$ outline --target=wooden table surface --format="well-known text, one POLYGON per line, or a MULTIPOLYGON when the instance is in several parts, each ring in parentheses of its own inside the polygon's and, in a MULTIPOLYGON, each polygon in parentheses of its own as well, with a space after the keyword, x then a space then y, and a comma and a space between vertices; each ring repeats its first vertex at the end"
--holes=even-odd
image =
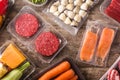
MULTIPOLYGON (((65 47, 59 54, 51 63, 52 64, 53 64, 60 59, 61 59, 65 56, 67 56, 73 59, 78 66, 81 71, 85 77, 86 79, 87 80, 99 80, 100 77, 105 73, 118 57, 120 54, 120 31, 118 30, 116 37, 112 45, 112 46, 109 57, 107 65, 107 67, 94 67, 94 66, 82 63, 76 61, 75 58, 77 54, 82 38, 83 33, 85 30, 85 25, 86 25, 88 20, 101 20, 105 22, 105 21, 109 23, 109 24, 113 24, 117 25, 117 24, 116 24, 112 21, 106 17, 102 14, 101 14, 99 9, 100 5, 103 2, 100 2, 93 10, 90 14, 87 20, 80 30, 79 30, 77 35, 75 36, 70 35, 69 33, 59 27, 53 22, 48 19, 47 18, 43 13, 41 13, 42 8, 36 8, 32 6, 38 13, 44 16, 47 20, 48 21, 53 25, 55 26, 53 27, 59 31, 57 32, 59 32, 67 39, 68 43, 65 47)), ((0 45, 4 44, 7 40, 11 40, 15 42, 27 55, 31 57, 32 55, 31 56, 26 47, 26 46, 23 45, 8 33, 6 29, 5 29, 1 32, 0 37, 0 45)), ((12 10, 11 8, 11 13, 9 15, 11 21, 14 17, 24 5, 28 5, 21 0, 16 0, 15 4, 13 8, 12 10)), ((37 67, 36 72, 39 70, 42 70, 51 65, 49 64, 43 63, 43 64, 39 62, 34 58, 35 59, 31 59, 33 60, 35 64, 41 64, 41 66, 39 67, 37 67)), ((118 24, 119 29, 120 29, 120 27, 118 24)), ((35 74, 37 73, 32 73, 35 74)))

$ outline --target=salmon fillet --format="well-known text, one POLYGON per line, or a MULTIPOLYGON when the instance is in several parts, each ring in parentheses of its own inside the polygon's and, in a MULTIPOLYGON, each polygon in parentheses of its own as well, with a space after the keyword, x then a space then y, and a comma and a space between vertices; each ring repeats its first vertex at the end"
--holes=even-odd
POLYGON ((82 46, 80 53, 80 59, 86 61, 90 61, 92 58, 93 57, 96 46, 97 42, 97 38, 98 38, 97 34, 90 31, 89 30, 86 34, 85 39, 82 46))
POLYGON ((104 59, 108 53, 110 49, 114 36, 115 33, 113 29, 108 28, 104 28, 102 32, 98 46, 97 51, 97 56, 101 58, 102 58, 103 61, 104 59))

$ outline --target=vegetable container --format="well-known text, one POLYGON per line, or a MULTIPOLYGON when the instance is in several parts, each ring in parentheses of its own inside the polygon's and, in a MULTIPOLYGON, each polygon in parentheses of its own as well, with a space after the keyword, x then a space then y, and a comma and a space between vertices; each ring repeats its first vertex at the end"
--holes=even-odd
POLYGON ((39 78, 48 71, 52 69, 61 63, 65 61, 69 62, 71 67, 74 71, 77 76, 78 76, 78 80, 85 80, 85 79, 81 72, 75 63, 71 58, 64 57, 64 58, 54 64, 53 64, 47 68, 37 73, 35 73, 37 74, 33 76, 31 80, 37 80, 39 78))
MULTIPOLYGON (((41 7, 47 4, 48 0, 41 0, 41 1, 45 1, 43 3, 38 3, 36 0, 22 0, 31 5, 35 6, 35 7, 41 7), (34 2, 37 2, 37 3, 34 3, 34 2), (33 1, 33 2, 32 2, 33 1)), ((40 0, 39 0, 40 1, 40 0)))
MULTIPOLYGON (((0 24, 0 31, 2 31, 7 24, 9 20, 8 20, 8 15, 15 2, 14 0, 8 0, 8 5, 6 6, 7 7, 6 13, 0 16, 2 16, 2 25, 0 24)), ((1 22, 0 23, 1 23, 1 22)))
POLYGON ((23 7, 20 11, 8 25, 7 28, 8 32, 10 32, 12 36, 13 36, 18 40, 24 44, 28 44, 34 37, 35 35, 39 33, 40 30, 44 27, 45 23, 40 15, 31 8, 28 6, 24 6, 26 7, 23 7), (37 30, 32 36, 28 37, 24 37, 20 35, 16 32, 15 26, 16 22, 19 17, 20 16, 26 13, 31 14, 37 18, 38 22, 38 29, 37 30))
POLYGON ((97 66, 106 66, 107 60, 109 55, 110 49, 112 45, 112 43, 115 37, 116 33, 118 29, 118 27, 116 27, 113 25, 108 25, 108 24, 101 21, 102 22, 98 21, 90 21, 86 27, 86 30, 83 35, 83 39, 82 39, 78 53, 78 55, 76 57, 77 60, 84 63, 91 64, 97 66), (106 43, 107 38, 108 40, 107 36, 109 36, 109 39, 106 43), (111 34, 110 36, 108 35, 111 34), (110 43, 107 43, 108 42, 110 43))
MULTIPOLYGON (((92 3, 90 3, 91 5, 89 7, 87 7, 87 9, 85 11, 84 8, 86 8, 86 6, 83 6, 84 7, 83 9, 79 9, 79 6, 78 9, 75 9, 76 8, 75 4, 77 4, 77 2, 75 3, 75 1, 73 0, 74 2, 69 2, 71 4, 71 3, 74 3, 72 7, 73 9, 70 9, 70 10, 65 8, 67 8, 66 4, 65 7, 64 6, 61 6, 62 3, 60 3, 61 1, 68 1, 68 0, 52 0, 51 3, 48 5, 48 7, 45 9, 43 11, 47 16, 49 16, 50 19, 52 20, 56 23, 62 28, 69 32, 69 33, 73 35, 76 35, 78 31, 85 21, 85 22, 90 12, 94 6, 95 7, 96 4, 99 3, 99 0, 95 0, 92 3), (75 12, 76 12, 76 10, 77 10, 77 13, 75 13, 75 15, 73 15, 74 13, 73 12, 74 10, 73 9, 75 9, 75 12), (78 15, 77 14, 80 13, 81 16, 80 16, 80 18, 77 17, 78 15), (64 17, 67 17, 65 19, 61 19, 60 16, 62 16, 62 18, 64 17), (57 5, 57 8, 54 7, 52 8, 53 5, 55 5, 55 6, 57 5), (57 10, 59 9, 60 11, 56 11, 57 10), (68 13, 66 12, 67 9, 68 13), (54 12, 53 14, 52 12, 54 12), (64 15, 64 13, 66 14, 64 15), (76 18, 75 20, 74 18, 76 18), (76 26, 74 26, 75 24, 76 26), (57 1, 60 1, 60 2, 57 1), (52 11, 51 8, 52 8, 52 11), (56 14, 55 11, 56 11, 56 14), (78 10, 80 10, 78 11, 78 10), (71 11, 69 12, 69 11, 71 11), (81 11, 79 12, 79 11, 81 11), (83 13, 85 13, 83 14, 83 13), (79 19, 81 19, 79 20, 79 19), (77 21, 79 21, 77 22, 77 21), (78 18, 78 19, 77 19, 78 18)), ((68 3, 68 2, 63 2, 63 4, 68 3)), ((70 8, 71 6, 68 5, 68 8, 70 8)), ((85 2, 84 0, 83 3, 86 3, 87 1, 85 2)), ((77 1, 77 0, 76 0, 77 1)))
POLYGON ((59 53, 65 46, 67 44, 67 40, 58 32, 50 25, 48 24, 49 25, 45 25, 44 29, 39 32, 40 33, 36 35, 34 39, 33 39, 29 45, 29 50, 32 51, 34 55, 37 55, 35 56, 39 59, 37 60, 40 61, 47 63, 50 63, 59 53), (36 50, 35 43, 36 38, 43 33, 45 32, 50 32, 54 34, 58 39, 60 44, 59 45, 58 49, 54 54, 50 56, 46 56, 42 55, 36 50))
MULTIPOLYGON (((108 73, 112 70, 114 69, 118 71, 119 71, 120 64, 119 66, 120 61, 120 57, 118 57, 118 58, 108 70, 99 80, 107 80, 108 73)), ((117 76, 113 74, 114 76, 112 77, 116 77, 117 76)))
POLYGON ((112 0, 103 0, 105 1, 101 4, 100 8, 100 12, 107 17, 114 22, 116 22, 118 24, 120 23, 114 19, 106 14, 105 11, 110 4, 112 0))
MULTIPOLYGON (((19 65, 18 66, 18 67, 25 63, 25 62, 29 62, 30 64, 30 65, 23 73, 22 78, 21 76, 20 80, 26 80, 35 70, 35 66, 31 60, 29 60, 31 59, 27 57, 22 51, 18 46, 17 48, 17 45, 12 41, 6 41, 5 44, 3 44, 0 48, 0 50, 1 56, 2 54, 7 47, 11 44, 15 46, 16 48, 17 49, 21 52, 19 53, 23 53, 21 54, 27 59, 19 65)), ((16 66, 16 68, 10 70, 13 70, 17 68, 16 66)), ((6 76, 9 72, 5 75, 6 76)), ((10 55, 9 54, 9 56, 10 56, 10 55)), ((13 61, 13 63, 14 63, 14 62, 13 61)), ((17 74, 16 73, 16 75, 17 75, 17 74)))

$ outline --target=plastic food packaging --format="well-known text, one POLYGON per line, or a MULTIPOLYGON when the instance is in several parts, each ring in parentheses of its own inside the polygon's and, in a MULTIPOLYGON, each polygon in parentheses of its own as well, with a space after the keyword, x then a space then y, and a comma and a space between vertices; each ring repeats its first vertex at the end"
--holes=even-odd
MULTIPOLYGON (((10 73, 13 70, 17 69, 18 67, 22 66, 25 62, 29 62, 30 63, 30 66, 26 69, 23 71, 23 74, 22 77, 20 78, 20 80, 26 80, 28 76, 30 76, 35 71, 35 65, 33 64, 33 62, 31 62, 31 60, 15 45, 15 43, 11 41, 6 41, 7 42, 0 47, 0 53, 1 53, 1 63, 3 61, 4 64, 6 63, 7 66, 9 67, 8 69, 8 71, 4 77, 6 77, 7 74, 10 73), (11 62, 10 61, 15 60, 15 58, 14 59, 13 58, 10 60, 8 61, 8 59, 4 57, 7 57, 7 51, 8 49, 11 49, 10 51, 15 50, 15 51, 13 51, 13 54, 14 52, 18 52, 19 53, 20 52, 20 54, 17 54, 16 56, 18 56, 19 55, 18 59, 15 62, 18 62, 23 59, 20 59, 20 56, 22 57, 23 56, 25 57, 24 61, 23 61, 20 64, 15 67, 14 67, 14 69, 13 69, 8 66, 13 65, 14 62, 12 64, 10 64, 11 62), (4 55, 2 55, 3 53, 4 52, 4 55), (14 46, 12 47, 12 46, 14 46), (6 50, 6 51, 5 50, 6 50), (4 51, 5 51, 5 52, 4 51), (21 54, 22 53, 22 54, 21 54), (6 55, 6 56, 5 56, 6 55)), ((8 56, 13 56, 12 54, 8 56)), ((2 79, 3 77, 1 78, 2 79)), ((9 77, 10 78, 10 76, 9 77)), ((14 56, 15 56, 15 55, 14 56)))
MULTIPOLYGON (((33 39, 29 45, 29 50, 33 52, 34 56, 35 54, 37 58, 38 56, 38 61, 41 61, 46 63, 50 63, 58 54, 65 46, 67 44, 67 40, 59 33, 50 25, 47 25, 43 28, 45 29, 42 29, 39 33, 39 35, 38 33, 34 39, 33 39), (44 33, 47 33, 45 32, 50 32, 56 36, 59 41, 59 45, 57 51, 56 51, 51 55, 50 56, 40 55, 42 54, 38 52, 35 45, 36 40, 38 37, 39 36, 44 33)), ((44 44, 45 42, 46 45, 47 46, 48 45, 49 46, 47 42, 47 45, 46 42, 43 41, 43 46, 44 44)), ((45 50, 47 51, 51 50, 49 49, 50 50, 45 50)), ((47 38, 46 37, 46 39, 47 39, 47 38)), ((51 39, 51 41, 52 41, 52 40, 51 39)), ((55 42, 54 41, 54 43, 55 43, 55 42)), ((45 46, 44 45, 44 47, 45 47, 45 46)), ((49 47, 48 47, 48 48, 49 48, 49 47)))
MULTIPOLYGON (((70 65, 70 67, 75 73, 78 77, 78 80, 85 80, 84 76, 83 76, 78 68, 72 59, 68 58, 64 58, 62 59, 56 63, 54 64, 53 64, 47 68, 42 71, 39 72, 34 75, 31 80, 36 80, 40 78, 42 76, 47 72, 51 70, 55 69, 55 67, 63 63, 64 62, 68 62, 70 65)), ((53 76, 54 76, 54 75, 53 74, 53 76)), ((70 76, 69 75, 69 77, 70 77, 70 76)))
POLYGON ((34 37, 37 33, 38 34, 39 31, 44 27, 45 23, 42 19, 41 16, 38 15, 37 12, 36 12, 31 8, 28 6, 24 6, 26 7, 23 7, 20 11, 8 25, 7 27, 8 33, 9 31, 12 35, 13 36, 18 40, 24 44, 28 44, 34 37), (30 24, 29 25, 31 25, 31 29, 30 27, 29 29, 30 26, 29 26, 27 21, 30 21, 32 22, 28 22, 30 23, 32 24, 30 24), (29 27, 28 28, 26 28, 23 29, 24 25, 25 25, 29 27), (23 23, 24 24, 23 27, 20 28, 20 27, 23 23), (37 22, 33 22, 32 19, 33 17, 34 21, 38 21, 37 22), (27 33, 25 35, 22 33, 27 33), (31 19, 29 17, 30 15, 31 19), (25 21, 26 19, 26 22, 23 21, 25 21), (22 18, 22 22, 21 20, 22 18), (29 36, 30 34, 31 36, 29 36), (26 32, 27 31, 29 32, 26 32), (31 34, 32 32, 32 35, 31 34))
POLYGON ((16 2, 13 0, 2 0, 0 3, 1 7, 0 12, 0 31, 2 31, 8 22, 8 18, 7 20, 8 17, 8 13, 9 15, 10 10, 14 4, 16 2), (4 4, 4 5, 3 6, 3 4, 4 4))
MULTIPOLYGON (((118 77, 119 78, 120 76, 118 75, 119 76, 115 75, 116 73, 116 72, 112 74, 114 75, 113 77, 111 73, 110 75, 110 71, 114 70, 118 71, 119 74, 120 67, 119 69, 120 65, 120 57, 118 57, 118 58, 109 69, 100 79, 101 80, 107 80, 108 76, 111 75, 110 77, 115 78, 116 77, 117 78, 118 77)), ((119 79, 118 79, 118 80, 119 80, 119 79)))
MULTIPOLYGON (((107 17, 118 24, 119 24, 119 22, 105 13, 105 11, 109 6, 112 0, 106 0, 101 4, 100 8, 100 12, 107 17)), ((112 11, 115 12, 117 11, 112 11)), ((115 13, 114 15, 116 15, 115 13)), ((119 1, 120 0, 118 0, 118 1, 119 1)), ((111 10, 112 10, 112 9, 111 8, 111 10)))
MULTIPOLYGON (((8 24, 7 28, 8 32, 9 32, 18 40, 24 45, 27 47, 30 52, 33 52, 33 55, 37 57, 34 58, 37 59, 39 63, 39 61, 50 63, 65 46, 67 44, 67 40, 63 37, 65 36, 63 36, 53 28, 53 26, 46 22, 41 16, 41 15, 38 16, 36 12, 34 10, 27 6, 26 6, 24 7, 23 7, 16 17, 8 24), (23 15, 22 18, 24 18, 24 15, 23 14, 27 15, 25 14, 28 13, 30 13, 37 17, 39 25, 39 27, 37 31, 37 32, 34 33, 33 36, 27 37, 26 38, 26 34, 29 35, 29 32, 26 32, 27 29, 25 30, 23 28, 21 28, 19 29, 19 25, 18 24, 22 25, 21 24, 21 20, 20 22, 21 19, 19 21, 19 16, 21 17, 21 15, 23 15), (48 38, 45 39, 44 37, 45 35, 43 36, 44 40, 44 42, 43 40, 41 44, 40 42, 42 41, 39 41, 43 39, 41 38, 42 39, 38 39, 37 43, 36 41, 37 37, 43 32, 51 32, 54 39, 53 39, 48 35, 45 36, 50 37, 51 40, 48 39, 48 38), (18 34, 16 30, 15 27, 15 22, 17 25, 19 32, 19 33, 18 34), (55 42, 54 38, 55 39, 53 36, 54 35, 55 37, 56 36, 58 40, 57 41, 55 46, 54 40, 55 42), (35 44, 39 44, 38 43, 40 44, 40 47, 42 46, 42 48, 40 48, 39 48, 39 45, 37 45, 38 46, 37 48, 36 45, 35 44), (44 53, 39 52, 42 50, 42 52, 45 52, 44 55, 40 55, 44 53), (22 33, 25 31, 25 35, 22 33), (23 30, 23 32, 20 32, 19 31, 20 31, 23 30), (49 40, 47 41, 46 41, 47 39, 49 40), (43 47, 42 45, 44 45, 44 47, 43 47), (16 21, 17 19, 17 23, 16 21), (24 35, 25 37, 23 37, 24 35), (56 47, 56 50, 55 48, 56 47), (50 53, 47 53, 48 52, 50 53)), ((35 23, 32 21, 33 24, 34 23, 36 26, 37 24, 35 21, 35 23)), ((32 16, 30 15, 29 15, 27 14, 28 16, 32 16)), ((28 24, 27 26, 29 27, 28 24)), ((31 29, 30 32, 31 34, 31 29)), ((29 19, 32 20, 33 19, 29 19)), ((36 21, 36 19, 34 19, 35 20, 36 21)), ((34 25, 33 26, 34 29, 34 25)), ((31 57, 33 58, 35 57, 31 57)))
MULTIPOLYGON (((49 0, 41 0, 42 1, 46 1, 44 2, 38 3, 37 4, 35 0, 22 0, 25 2, 36 7, 41 7, 45 5, 48 1, 49 0), (33 1, 35 2, 32 2, 33 1)), ((39 0, 39 1, 40 1, 40 0, 39 0)))
POLYGON ((76 35, 79 29, 86 20, 91 10, 99 1, 100 0, 93 0, 95 1, 89 0, 84 1, 80 0, 82 1, 78 0, 74 0, 72 1, 66 0, 52 0, 51 2, 46 9, 43 10, 43 11, 46 15, 50 17, 51 21, 52 20, 59 25, 59 26, 67 31, 73 35, 76 35))
POLYGON ((110 49, 115 36, 117 31, 118 27, 117 27, 110 25, 105 24, 107 23, 102 23, 99 21, 91 21, 89 25, 86 28, 86 30, 83 36, 83 39, 81 43, 79 51, 77 56, 77 60, 90 64, 97 66, 106 66, 106 64, 109 54, 110 49))

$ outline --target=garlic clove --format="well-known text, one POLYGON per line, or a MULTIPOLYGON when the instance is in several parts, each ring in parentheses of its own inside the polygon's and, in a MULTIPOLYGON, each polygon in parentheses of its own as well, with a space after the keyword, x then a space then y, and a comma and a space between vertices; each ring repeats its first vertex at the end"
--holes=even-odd
POLYGON ((91 6, 95 3, 91 0, 86 0, 86 3, 90 6, 91 6))
POLYGON ((87 14, 87 12, 83 10, 80 10, 79 13, 79 17, 80 15, 83 19, 87 14))
POLYGON ((50 12, 53 13, 57 11, 57 7, 53 5, 50 7, 50 12))
POLYGON ((69 17, 68 16, 64 22, 66 24, 71 24, 71 21, 69 17))
POLYGON ((71 10, 73 10, 74 6, 73 4, 68 4, 66 7, 66 9, 71 10))
POLYGON ((58 11, 54 12, 55 17, 56 16, 59 16, 60 12, 58 11))
POLYGON ((80 8, 83 10, 88 10, 89 5, 87 3, 83 3, 80 8))
POLYGON ((66 15, 63 13, 62 12, 59 16, 59 19, 63 20, 64 22, 66 18, 66 15))
POLYGON ((64 5, 60 5, 58 8, 59 13, 60 12, 63 12, 65 10, 65 6, 64 5))
POLYGON ((52 4, 55 6, 59 6, 61 4, 59 3, 61 2, 57 1, 52 4))
POLYGON ((81 6, 83 2, 82 0, 75 0, 74 3, 75 6, 81 6))
POLYGON ((78 24, 77 22, 73 20, 71 23, 71 26, 76 26, 77 28, 78 24))
POLYGON ((61 4, 65 6, 66 5, 68 4, 68 0, 61 0, 61 4))
POLYGON ((80 7, 78 6, 76 6, 73 10, 74 13, 79 13, 80 7))
POLYGON ((78 14, 76 14, 74 18, 75 21, 80 22, 81 22, 82 17, 78 14))

